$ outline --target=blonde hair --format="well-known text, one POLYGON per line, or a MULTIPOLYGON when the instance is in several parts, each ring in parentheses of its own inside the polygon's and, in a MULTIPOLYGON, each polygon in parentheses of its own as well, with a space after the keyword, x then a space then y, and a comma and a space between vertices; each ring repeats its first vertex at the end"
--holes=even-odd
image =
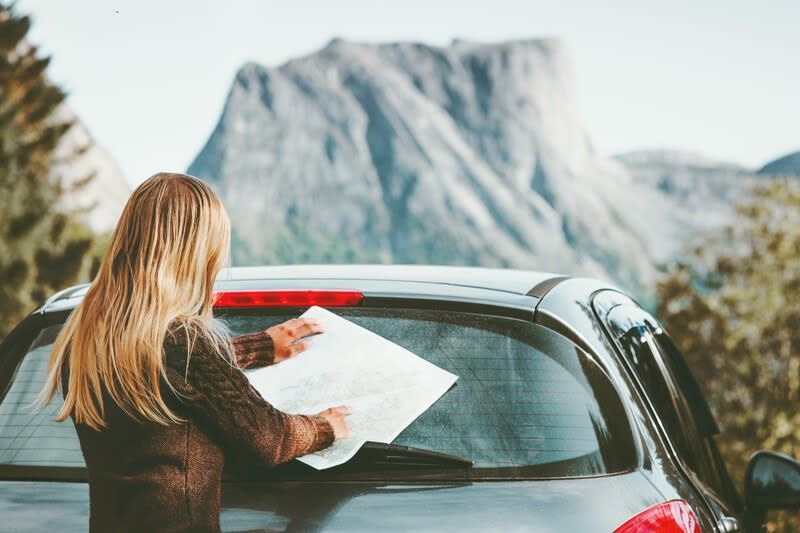
POLYGON ((198 179, 183 174, 157 173, 139 185, 126 203, 96 277, 58 335, 50 358, 46 383, 35 404, 43 408, 60 388, 63 362, 68 358, 69 371, 67 392, 57 420, 62 421, 73 414, 74 420, 98 430, 105 427, 104 391, 129 416, 162 424, 181 422, 180 418, 170 410, 161 394, 160 379, 166 377, 162 344, 170 327, 183 327, 190 339, 205 338, 221 353, 230 347, 225 327, 212 318, 214 279, 229 258, 230 238, 230 221, 220 200, 208 186, 198 179))

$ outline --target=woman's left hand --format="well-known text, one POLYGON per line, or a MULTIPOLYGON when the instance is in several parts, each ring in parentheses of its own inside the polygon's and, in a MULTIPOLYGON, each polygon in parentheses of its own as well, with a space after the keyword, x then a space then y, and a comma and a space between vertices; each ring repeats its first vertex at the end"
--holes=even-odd
POLYGON ((266 331, 272 339, 274 348, 274 362, 279 363, 297 355, 308 348, 311 342, 310 339, 292 344, 295 340, 314 334, 324 332, 317 319, 293 318, 283 323, 270 327, 266 331))

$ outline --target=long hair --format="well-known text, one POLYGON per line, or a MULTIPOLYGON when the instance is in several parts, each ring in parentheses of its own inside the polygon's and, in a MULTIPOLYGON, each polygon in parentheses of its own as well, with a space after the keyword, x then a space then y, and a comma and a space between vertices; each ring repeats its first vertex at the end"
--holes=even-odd
POLYGON ((169 409, 161 393, 160 378, 166 379, 163 350, 165 336, 173 327, 184 328, 190 339, 204 338, 222 355, 230 346, 225 327, 212 318, 214 279, 229 258, 230 238, 230 221, 220 200, 208 186, 198 179, 182 174, 158 173, 149 178, 136 188, 125 205, 97 274, 83 299, 71 315, 57 337, 50 357, 47 380, 36 401, 38 408, 43 408, 60 388, 63 362, 68 359, 69 372, 67 392, 56 420, 63 421, 72 414, 75 421, 99 430, 105 427, 104 391, 129 416, 167 425, 182 420, 169 409))

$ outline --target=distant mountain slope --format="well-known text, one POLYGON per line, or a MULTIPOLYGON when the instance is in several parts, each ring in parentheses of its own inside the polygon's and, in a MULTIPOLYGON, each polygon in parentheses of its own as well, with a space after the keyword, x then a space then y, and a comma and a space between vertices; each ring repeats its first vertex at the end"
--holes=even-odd
POLYGON ((757 172, 762 175, 785 176, 795 176, 800 177, 800 151, 797 151, 777 159, 768 163, 757 172))
MULTIPOLYGON (((486 44, 457 41, 447 48, 408 43, 373 45, 335 40, 320 51, 273 69, 249 63, 238 72, 216 129, 188 171, 216 185, 231 213, 235 230, 234 254, 237 263, 364 261, 498 265, 602 276, 632 285, 652 281, 658 263, 672 257, 692 232, 714 222, 687 216, 682 202, 691 184, 677 174, 666 180, 674 185, 661 187, 651 165, 601 157, 593 151, 575 110, 566 48, 556 40, 533 40, 486 44)), ((713 195, 726 179, 739 189, 745 181, 735 172, 716 177, 703 198, 714 211, 728 200, 713 195)))
POLYGON ((56 161, 51 172, 54 179, 60 179, 67 188, 89 176, 94 176, 85 186, 65 195, 64 204, 67 208, 84 210, 83 219, 96 233, 111 231, 114 227, 131 190, 115 161, 103 148, 96 143, 83 124, 66 104, 62 104, 58 111, 56 119, 60 121, 73 121, 73 126, 60 141, 55 154, 56 161))
MULTIPOLYGON (((626 153, 615 156, 618 161, 622 162, 637 182, 657 190, 667 197, 665 201, 674 214, 682 221, 676 228, 682 235, 683 242, 689 239, 693 231, 719 227, 730 220, 734 203, 744 200, 748 189, 758 181, 751 170, 739 165, 711 159, 696 153, 666 150, 651 150, 626 153)), ((677 252, 665 249, 663 254, 668 255, 677 252)))

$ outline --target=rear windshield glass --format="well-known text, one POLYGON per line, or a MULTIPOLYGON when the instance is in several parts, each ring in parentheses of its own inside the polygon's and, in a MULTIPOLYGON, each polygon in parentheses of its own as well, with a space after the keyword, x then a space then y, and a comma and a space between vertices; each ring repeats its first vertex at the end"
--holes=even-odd
MULTIPOLYGON (((543 327, 516 319, 466 313, 388 309, 331 309, 460 377, 455 385, 393 441, 398 444, 446 453, 475 461, 471 477, 519 478, 592 476, 625 471, 634 467, 635 455, 628 419, 617 395, 603 371, 584 352, 563 337, 543 327)), ((0 402, 0 465, 55 467, 83 467, 83 460, 72 422, 58 423, 53 420, 60 403, 57 398, 42 414, 34 414, 28 406, 43 384, 49 354, 58 326, 43 330, 18 366, 7 392, 0 402)), ((226 314, 222 316, 234 334, 256 331, 295 317, 304 309, 292 311, 226 314)))
MULTIPOLYGON (((459 376, 456 386, 446 393, 402 433, 393 443, 442 452, 473 460, 478 474, 490 476, 563 477, 598 475, 629 470, 635 461, 632 440, 624 408, 605 374, 581 349, 551 330, 521 320, 484 315, 452 312, 362 308, 331 310, 459 376)), ((263 329, 297 315, 261 316, 227 315, 225 319, 234 334, 263 329)))
MULTIPOLYGON (((17 465, 63 467, 83 467, 84 463, 75 429, 71 422, 59 423, 54 420, 61 405, 60 398, 55 398, 41 413, 34 413, 31 405, 44 385, 52 345, 61 326, 56 325, 43 329, 34 341, 15 371, 9 388, 0 402, 0 465, 17 465)), ((3 358, 14 354, 0 354, 3 358)))

